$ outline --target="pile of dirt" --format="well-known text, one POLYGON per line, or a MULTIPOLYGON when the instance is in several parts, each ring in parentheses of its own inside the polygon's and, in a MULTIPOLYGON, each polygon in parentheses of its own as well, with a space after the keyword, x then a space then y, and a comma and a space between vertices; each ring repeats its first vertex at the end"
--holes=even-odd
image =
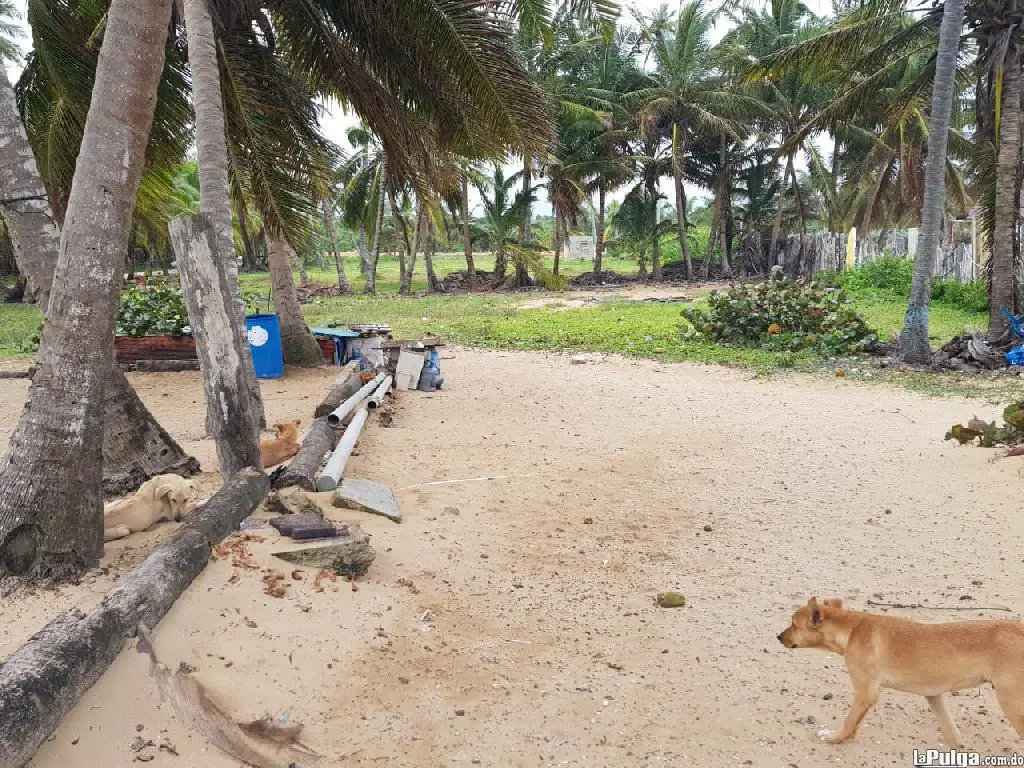
MULTIPOLYGON (((445 292, 450 292, 462 290, 469 290, 471 286, 468 270, 460 270, 447 274, 440 282, 440 289, 445 292)), ((472 286, 481 286, 488 285, 493 279, 493 273, 478 269, 474 270, 475 280, 472 286)))
POLYGON ((1003 340, 993 341, 986 338, 984 334, 964 334, 953 339, 935 352, 932 363, 934 367, 946 370, 955 370, 965 372, 978 372, 984 370, 992 370, 1007 367, 1007 362, 1004 356, 1016 343, 1012 337, 1003 340))
POLYGON ((637 282, 635 278, 629 276, 621 275, 612 270, 605 270, 599 273, 589 272, 578 275, 569 281, 570 286, 575 287, 585 287, 615 285, 637 282))
MULTIPOLYGON (((661 280, 668 282, 682 282, 686 280, 686 270, 684 260, 665 263, 661 268, 661 280)), ((726 274, 720 263, 713 263, 709 265, 708 280, 713 281, 727 280, 732 278, 732 274, 726 274)), ((692 273, 695 279, 703 278, 704 265, 695 261, 692 265, 692 273)))
POLYGON ((300 303, 307 303, 314 298, 323 297, 334 297, 346 295, 338 285, 326 285, 311 283, 296 287, 296 291, 300 303))

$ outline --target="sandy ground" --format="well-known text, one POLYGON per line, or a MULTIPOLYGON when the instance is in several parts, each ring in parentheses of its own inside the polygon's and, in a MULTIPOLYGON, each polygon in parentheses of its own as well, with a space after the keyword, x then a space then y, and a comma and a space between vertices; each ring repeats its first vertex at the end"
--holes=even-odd
MULTIPOLYGON (((1021 614, 1021 459, 990 460, 994 453, 942 442, 947 425, 987 408, 835 380, 800 378, 763 379, 721 368, 616 360, 572 366, 566 356, 457 350, 444 364, 446 392, 401 394, 392 429, 370 423, 351 471, 395 488, 405 523, 333 509, 334 520, 357 519, 373 535, 378 557, 364 582, 314 595, 308 582, 297 582, 284 600, 263 595, 258 571, 236 571, 228 561, 213 561, 156 629, 156 651, 171 668, 185 661, 223 706, 240 719, 282 713, 307 725, 307 742, 326 755, 328 766, 854 766, 909 765, 912 749, 937 745, 937 729, 923 698, 887 691, 855 743, 833 748, 818 741, 818 730, 838 727, 852 696, 839 657, 785 649, 775 640, 794 608, 810 594, 843 596, 858 608, 871 599, 942 606, 1008 606, 1013 612, 899 610, 927 621, 1021 614), (669 588, 686 594, 686 608, 655 608, 653 594, 669 588), (509 477, 438 485, 418 484, 498 475, 509 477)), ((36 768, 132 767, 134 738, 169 739, 180 755, 147 748, 151 766, 238 766, 183 730, 156 698, 144 658, 128 647, 31 763, 36 768)), ((201 440, 202 406, 195 374, 132 377, 166 426, 212 467, 213 448, 201 440)), ((0 604, 4 651, 35 630, 48 610, 91 601, 121 569, 40 598, 18 596, 0 604)), ((957 695, 951 702, 966 741, 985 754, 1020 747, 988 688, 957 695)), ((291 375, 265 387, 271 417, 309 415, 330 374, 291 375)), ((0 430, 12 428, 25 384, 0 380, 0 430)), ((266 541, 250 546, 262 567, 283 544, 268 530, 266 541)), ((137 559, 137 536, 107 557, 137 559)))
POLYGON ((529 293, 517 305, 523 309, 533 309, 545 307, 564 309, 591 306, 601 302, 614 300, 641 301, 649 299, 667 300, 687 298, 691 299, 704 294, 729 287, 727 283, 705 282, 691 285, 639 283, 633 283, 595 288, 583 288, 570 291, 529 293))

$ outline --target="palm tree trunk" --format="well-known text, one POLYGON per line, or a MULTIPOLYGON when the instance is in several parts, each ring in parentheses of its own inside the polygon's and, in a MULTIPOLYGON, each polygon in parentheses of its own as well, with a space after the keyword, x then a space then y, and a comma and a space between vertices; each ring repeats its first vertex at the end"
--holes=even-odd
POLYGON ((359 274, 365 275, 367 268, 368 258, 367 235, 365 224, 361 224, 357 244, 357 250, 359 258, 359 274))
POLYGON ((724 133, 720 137, 720 151, 719 155, 720 167, 720 183, 721 187, 719 199, 720 211, 719 216, 720 242, 720 256, 723 276, 727 277, 731 275, 731 269, 729 261, 728 244, 728 231, 730 200, 730 170, 728 162, 727 141, 724 133))
MULTIPOLYGON (((0 209, 12 241, 15 261, 21 273, 35 289, 37 302, 42 314, 46 315, 59 253, 60 235, 51 212, 44 187, 15 103, 15 96, 4 69, 0 66, 0 197, 7 201, 0 209)), ((199 462, 186 454, 168 433, 158 424, 129 383, 112 356, 106 383, 103 420, 103 490, 108 495, 131 492, 153 475, 174 472, 190 475, 199 470, 199 462)))
POLYGON ((3 198, 2 210, 4 222, 11 237, 15 261, 20 272, 28 281, 27 293, 34 291, 34 298, 42 314, 46 314, 60 240, 60 233, 53 216, 31 146, 28 141, 15 100, 15 94, 4 67, 0 65, 0 180, 0 194, 3 198))
POLYGON ((224 113, 215 35, 207 0, 182 0, 183 16, 186 28, 189 62, 192 79, 192 93, 196 119, 196 142, 200 189, 200 212, 211 216, 217 229, 220 253, 227 259, 226 272, 235 310, 232 326, 234 351, 244 362, 251 411, 241 418, 253 416, 255 440, 265 420, 262 398, 245 334, 245 308, 241 296, 233 236, 224 113))
POLYGON ((659 196, 657 180, 656 176, 652 172, 645 181, 647 187, 648 195, 654 199, 654 214, 655 232, 652 244, 651 267, 651 277, 652 281, 657 282, 661 280, 661 266, 660 243, 661 238, 659 226, 659 196))
POLYGON ((1006 334, 1009 328, 1008 321, 1002 311, 1004 307, 1011 312, 1015 311, 1014 268, 1014 244, 1016 240, 1019 211, 1017 204, 1017 178, 1020 150, 1021 116, 1021 88, 1020 61, 1011 53, 1004 71, 995 196, 995 218, 991 242, 990 309, 988 333, 991 338, 996 339, 1006 334))
POLYGON ((596 236, 595 247, 594 274, 601 274, 603 267, 604 244, 605 230, 605 214, 606 192, 603 184, 598 187, 598 206, 596 222, 596 236))
POLYGON ((686 281, 692 281, 693 277, 692 263, 686 233, 687 226, 686 199, 683 181, 683 160, 684 156, 683 139, 678 125, 673 125, 672 150, 673 172, 677 210, 678 228, 678 234, 681 254, 684 262, 686 281))
POLYGON ((411 250, 411 246, 407 224, 399 206, 398 205, 393 191, 389 191, 389 199, 393 224, 400 234, 401 240, 398 245, 398 257, 400 277, 399 286, 405 285, 407 265, 407 254, 411 250))
POLYGON ((429 292, 434 293, 439 292, 441 287, 435 272, 433 264, 433 258, 436 241, 434 235, 433 225, 428 216, 426 223, 427 227, 426 232, 426 246, 424 250, 424 263, 427 276, 429 292))
POLYGON ((103 551, 102 530, 102 450, 104 401, 111 362, 119 292, 137 190, 141 178, 158 86, 163 67, 172 0, 111 0, 90 103, 61 238, 56 273, 38 354, 38 368, 30 387, 27 403, 12 437, 0 473, 0 572, 64 579, 98 563, 103 551))
POLYGON ((463 173, 461 179, 461 197, 460 201, 462 221, 464 254, 467 266, 468 285, 473 285, 476 280, 476 274, 471 236, 471 228, 469 202, 469 190, 468 173, 463 173))
MULTIPOLYGON (((769 265, 774 266, 778 265, 778 243, 781 232, 781 226, 784 209, 787 190, 789 162, 792 162, 790 157, 784 167, 778 197, 777 209, 773 223, 771 235, 769 242, 769 265)), ((783 134, 783 142, 787 138, 783 134)))
POLYGON ((559 272, 561 255, 563 247, 562 230, 562 216, 560 207, 555 206, 554 213, 553 246, 554 259, 553 262, 553 274, 558 276, 559 272))
POLYGON ((702 266, 702 279, 706 281, 709 279, 710 265, 717 238, 720 221, 720 207, 717 186, 716 182, 716 191, 714 203, 713 218, 705 251, 704 258, 704 262, 702 266))
POLYGON ((284 363, 291 365, 305 367, 315 367, 321 365, 323 361, 320 348, 308 327, 303 316, 291 270, 291 260, 295 255, 292 249, 280 234, 271 234, 268 238, 268 260, 275 311, 279 317, 284 363))
MULTIPOLYGON (((807 232, 806 223, 806 212, 803 203, 802 195, 795 172, 793 161, 791 156, 789 161, 790 179, 794 193, 800 228, 800 245, 796 265, 796 273, 798 276, 802 274, 805 267, 804 263, 805 253, 805 240, 807 232)), ((810 272, 813 272, 813 264, 810 272)))
POLYGON ((891 150, 887 153, 886 160, 881 169, 876 175, 876 180, 872 185, 867 199, 865 202, 864 210, 861 221, 861 228, 865 237, 869 234, 871 225, 881 188, 890 165, 895 155, 894 151, 891 150))
POLYGON ((255 252, 250 231, 248 225, 248 211, 243 198, 239 199, 235 206, 236 210, 236 214, 239 224, 239 229, 244 249, 243 258, 243 269, 250 270, 255 270, 256 266, 255 252))
MULTIPOLYGON (((520 248, 524 247, 531 237, 531 228, 532 206, 527 205, 524 217, 520 225, 520 231, 519 244, 520 248)), ((523 194, 528 196, 532 187, 532 158, 528 152, 524 157, 524 165, 522 185, 523 194)))
POLYGON ((374 233, 368 261, 366 267, 366 280, 363 293, 371 295, 375 294, 377 265, 380 253, 381 235, 383 222, 386 190, 386 159, 382 159, 378 175, 378 202, 374 225, 374 233))
POLYGON ((412 235, 407 268, 405 272, 404 278, 400 285, 400 293, 404 295, 411 295, 411 285, 414 272, 415 263, 424 226, 422 203, 418 207, 416 224, 412 235))
POLYGON ((322 203, 322 207, 325 230, 327 232, 332 253, 336 268, 338 285, 340 291, 342 295, 348 295, 352 294, 352 290, 346 276, 344 264, 340 251, 334 226, 334 222, 331 212, 331 205, 326 199, 322 203))
POLYGON ((308 274, 305 267, 304 259, 292 250, 291 253, 291 258, 300 277, 300 284, 305 286, 310 282, 308 274))
POLYGON ((946 0, 941 24, 928 132, 928 143, 921 231, 921 237, 915 259, 910 299, 898 345, 898 355, 904 362, 919 364, 927 363, 932 356, 928 337, 929 319, 928 315, 934 266, 938 246, 945 199, 945 182, 948 135, 954 95, 958 52, 963 23, 965 0, 946 0))

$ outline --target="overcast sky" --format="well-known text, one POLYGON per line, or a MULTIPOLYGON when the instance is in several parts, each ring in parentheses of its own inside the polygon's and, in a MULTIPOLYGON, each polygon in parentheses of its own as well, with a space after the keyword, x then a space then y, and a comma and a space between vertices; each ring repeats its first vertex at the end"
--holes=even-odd
MULTIPOLYGON (((346 129, 357 121, 354 117, 346 114, 339 108, 329 106, 322 120, 322 127, 325 135, 337 143, 347 151, 349 146, 346 139, 346 129)), ((619 5, 624 9, 624 17, 628 19, 633 17, 628 9, 637 8, 644 14, 648 14, 665 4, 670 8, 676 7, 681 3, 662 0, 626 0, 619 5)), ((27 51, 30 46, 30 36, 24 17, 28 0, 14 0, 14 6, 21 16, 24 35, 20 42, 22 49, 27 51)), ((820 15, 830 14, 832 9, 831 0, 803 0, 810 10, 820 15)), ((716 41, 726 34, 730 24, 724 13, 712 31, 712 42, 716 41)), ((535 212, 540 215, 550 214, 550 207, 545 200, 537 204, 535 212)), ((670 180, 664 180, 662 186, 662 190, 670 201, 674 201, 670 180)), ((9 74, 13 82, 20 74, 21 67, 9 65, 9 74)), ((707 191, 687 186, 689 195, 707 196, 707 191)), ((769 0, 751 0, 752 5, 764 7, 769 6, 769 0)), ((625 189, 612 197, 621 199, 625 189)), ((716 2, 711 0, 707 6, 714 7, 716 2)), ((472 205, 476 207, 478 200, 473 200, 472 205)))

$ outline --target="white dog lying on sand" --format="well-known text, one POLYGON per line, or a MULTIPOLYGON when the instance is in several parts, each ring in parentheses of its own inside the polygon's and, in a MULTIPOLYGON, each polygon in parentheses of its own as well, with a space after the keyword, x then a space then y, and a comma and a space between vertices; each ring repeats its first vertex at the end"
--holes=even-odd
POLYGON ((144 483, 133 496, 107 503, 104 509, 104 542, 125 537, 132 533, 146 530, 161 519, 180 520, 190 510, 190 503, 195 489, 192 481, 175 474, 162 474, 154 477, 144 483))

